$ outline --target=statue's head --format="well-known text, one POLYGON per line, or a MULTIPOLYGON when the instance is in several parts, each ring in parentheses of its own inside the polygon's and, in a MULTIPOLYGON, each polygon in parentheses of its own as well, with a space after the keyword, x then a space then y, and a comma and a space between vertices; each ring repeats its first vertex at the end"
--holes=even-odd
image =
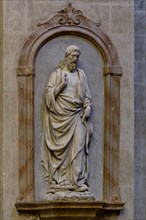
POLYGON ((65 53, 65 62, 69 70, 72 72, 76 69, 78 61, 79 55, 80 55, 80 51, 79 47, 74 45, 71 45, 67 47, 65 53))

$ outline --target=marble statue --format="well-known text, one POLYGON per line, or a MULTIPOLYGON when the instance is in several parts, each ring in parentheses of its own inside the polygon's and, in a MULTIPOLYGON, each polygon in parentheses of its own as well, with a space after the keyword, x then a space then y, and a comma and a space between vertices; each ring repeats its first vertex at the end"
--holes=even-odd
POLYGON ((43 124, 42 147, 42 160, 41 162, 45 172, 46 180, 48 183, 48 193, 63 192, 67 191, 78 192, 85 192, 89 191, 87 180, 89 171, 88 156, 89 141, 92 133, 92 125, 90 116, 91 114, 92 100, 88 85, 86 76, 83 70, 77 67, 80 51, 79 47, 70 44, 65 51, 65 58, 61 66, 52 73, 48 82, 44 96, 45 104, 45 109, 43 115, 43 124))

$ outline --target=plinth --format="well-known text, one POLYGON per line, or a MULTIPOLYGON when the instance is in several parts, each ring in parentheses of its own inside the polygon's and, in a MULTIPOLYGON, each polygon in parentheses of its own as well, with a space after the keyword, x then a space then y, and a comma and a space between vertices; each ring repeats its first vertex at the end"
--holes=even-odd
POLYGON ((46 202, 20 203, 16 203, 16 207, 18 212, 20 215, 24 215, 29 218, 31 219, 46 220, 96 220, 107 219, 112 215, 119 215, 121 209, 122 211, 124 204, 125 203, 109 203, 102 201, 90 201, 92 202, 86 201, 80 201, 76 202, 66 201, 57 201, 55 202, 46 202))

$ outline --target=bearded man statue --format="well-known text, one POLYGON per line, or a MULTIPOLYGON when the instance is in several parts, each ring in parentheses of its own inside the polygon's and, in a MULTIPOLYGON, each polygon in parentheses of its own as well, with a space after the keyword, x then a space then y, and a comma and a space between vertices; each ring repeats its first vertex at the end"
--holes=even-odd
POLYGON ((92 126, 90 117, 92 105, 92 100, 89 89, 86 76, 83 70, 77 67, 80 53, 79 47, 72 45, 67 47, 65 54, 65 59, 62 65, 52 73, 47 85, 44 96, 45 104, 45 109, 43 115, 43 124, 42 147, 42 160, 41 162, 46 174, 46 180, 48 183, 48 192, 65 191, 85 192, 89 190, 88 184, 87 182, 89 170, 88 160, 89 144, 90 137, 92 133, 92 126))

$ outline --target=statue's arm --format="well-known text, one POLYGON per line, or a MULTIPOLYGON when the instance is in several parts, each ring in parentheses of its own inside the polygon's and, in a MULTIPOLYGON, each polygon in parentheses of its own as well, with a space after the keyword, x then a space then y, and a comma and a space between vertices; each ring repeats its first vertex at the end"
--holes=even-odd
POLYGON ((84 112, 82 118, 82 122, 83 124, 86 120, 87 121, 91 114, 91 106, 90 105, 88 106, 84 109, 84 112))
POLYGON ((55 100, 58 96, 63 90, 67 85, 68 81, 67 75, 66 75, 61 79, 61 83, 55 88, 54 92, 55 100))
POLYGON ((85 80, 84 84, 85 82, 85 94, 84 103, 83 105, 84 111, 82 119, 83 123, 86 121, 87 121, 91 114, 92 106, 92 99, 91 95, 87 81, 86 75, 84 73, 85 80))
POLYGON ((44 95, 45 99, 46 107, 47 105, 48 109, 53 108, 51 107, 55 104, 53 104, 55 100, 54 94, 55 92, 55 90, 57 86, 57 72, 53 72, 49 78, 45 91, 44 95))
POLYGON ((46 89, 45 94, 46 103, 48 107, 50 107, 52 102, 54 102, 57 98, 58 96, 63 90, 67 85, 68 81, 68 79, 66 75, 64 76, 60 79, 60 74, 57 72, 53 72, 49 79, 46 89))

